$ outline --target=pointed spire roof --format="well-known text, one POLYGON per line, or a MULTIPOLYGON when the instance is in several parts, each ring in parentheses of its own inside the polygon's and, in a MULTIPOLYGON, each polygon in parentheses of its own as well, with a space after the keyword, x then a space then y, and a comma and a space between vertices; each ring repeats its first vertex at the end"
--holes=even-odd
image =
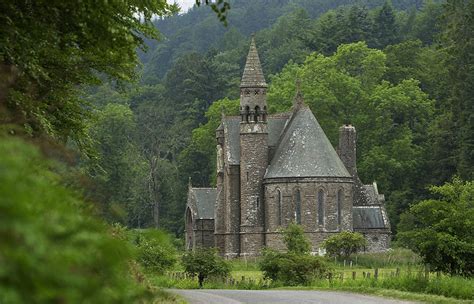
POLYGON ((252 35, 250 47, 245 66, 240 86, 242 88, 255 88, 262 87, 266 88, 267 86, 261 66, 256 46, 254 37, 252 35))
POLYGON ((271 163, 266 172, 265 178, 302 177, 345 177, 350 178, 351 176, 340 159, 312 112, 307 106, 303 105, 296 109, 286 129, 282 135, 281 139, 271 163))

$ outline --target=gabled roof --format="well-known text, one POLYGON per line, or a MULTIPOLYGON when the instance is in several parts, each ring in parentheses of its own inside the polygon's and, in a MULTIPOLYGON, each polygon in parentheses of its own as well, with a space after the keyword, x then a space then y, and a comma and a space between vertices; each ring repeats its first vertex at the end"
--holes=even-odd
MULTIPOLYGON (((226 152, 225 156, 227 161, 230 165, 240 165, 240 122, 241 118, 237 116, 226 116, 223 121, 225 138, 226 152)), ((277 146, 283 129, 289 118, 289 114, 279 114, 277 115, 272 115, 267 117, 268 133, 268 143, 270 147, 275 147, 277 146)))
POLYGON ((318 122, 309 108, 303 104, 299 104, 295 109, 293 114, 280 140, 278 147, 264 178, 305 177, 351 177, 318 122))
POLYGON ((197 212, 197 219, 214 219, 214 208, 216 200, 216 188, 190 188, 190 194, 194 196, 196 204, 197 212))
POLYGON ((250 47, 245 66, 240 86, 242 88, 256 88, 261 87, 266 88, 267 86, 261 66, 258 54, 256 47, 254 38, 252 36, 250 47))

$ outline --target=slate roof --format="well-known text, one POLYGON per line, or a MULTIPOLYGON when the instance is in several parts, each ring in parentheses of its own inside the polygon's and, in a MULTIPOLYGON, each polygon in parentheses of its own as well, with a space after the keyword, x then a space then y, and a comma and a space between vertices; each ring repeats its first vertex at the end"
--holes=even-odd
MULTIPOLYGON (((224 120, 224 127, 226 151, 226 155, 225 156, 229 164, 234 165, 240 165, 240 122, 241 118, 237 116, 226 116, 224 120)), ((277 146, 282 132, 289 118, 289 114, 277 114, 279 115, 267 116, 268 134, 269 147, 275 147, 277 146)))
POLYGON ((266 88, 267 86, 261 66, 258 54, 256 47, 254 38, 252 36, 250 47, 245 66, 240 86, 242 88, 256 88, 261 87, 266 88))
POLYGON ((311 111, 307 106, 301 105, 294 112, 280 140, 278 147, 265 175, 265 178, 306 177, 351 177, 316 119, 311 111))
POLYGON ((214 219, 214 208, 216 200, 216 188, 191 188, 196 200, 197 214, 197 218, 202 219, 214 219))
POLYGON ((382 208, 379 206, 353 206, 353 229, 381 229, 386 228, 382 208))

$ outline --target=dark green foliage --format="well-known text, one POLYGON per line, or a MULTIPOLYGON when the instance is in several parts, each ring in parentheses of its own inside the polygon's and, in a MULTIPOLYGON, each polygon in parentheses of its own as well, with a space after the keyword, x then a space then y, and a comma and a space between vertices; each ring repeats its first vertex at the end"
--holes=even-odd
POLYGON ((457 161, 457 170, 460 177, 466 180, 474 180, 474 85, 474 58, 473 54, 474 44, 474 1, 456 1, 452 0, 446 2, 446 8, 445 12, 446 24, 442 42, 447 49, 448 57, 447 61, 449 72, 450 101, 453 123, 456 129, 456 134, 452 134, 456 137, 457 151, 456 155, 457 161))
POLYGON ((310 283, 314 280, 325 278, 329 272, 327 267, 321 258, 316 256, 312 256, 308 254, 282 253, 269 249, 263 250, 263 255, 259 265, 260 265, 260 269, 263 273, 265 278, 270 279, 275 282, 280 282, 287 286, 306 285, 310 283))
POLYGON ((283 230, 283 239, 289 253, 298 254, 309 254, 311 250, 311 244, 309 240, 305 237, 303 228, 303 226, 292 223, 287 226, 287 228, 283 230))
POLYGON ((182 259, 182 263, 184 267, 186 272, 192 275, 197 275, 200 289, 201 288, 205 279, 211 276, 227 276, 230 272, 230 266, 223 258, 219 256, 214 248, 198 248, 192 251, 188 251, 183 255, 182 259))
POLYGON ((60 185, 59 178, 47 168, 52 165, 46 162, 32 146, 16 140, 1 138, 0 143, 0 232, 0 303, 130 303, 139 299, 140 293, 130 274, 129 263, 132 259, 132 249, 125 241, 112 237, 107 226, 90 215, 90 208, 75 195, 60 185))
POLYGON ((374 45, 378 48, 383 48, 389 45, 397 43, 399 39, 399 28, 396 19, 394 10, 390 3, 387 1, 378 11, 375 16, 373 26, 374 36, 374 45))
POLYGON ((0 3, 0 53, 1 79, 7 78, 11 80, 6 96, 6 103, 2 105, 2 111, 9 113, 4 119, 3 123, 14 123, 23 127, 23 132, 36 136, 47 134, 64 141, 70 137, 80 144, 87 140, 84 131, 84 118, 90 115, 88 109, 78 95, 78 85, 99 83, 98 75, 103 75, 120 80, 131 80, 134 76, 138 60, 135 49, 144 47, 143 37, 157 38, 158 34, 151 22, 152 16, 162 16, 169 15, 176 11, 176 7, 161 0, 147 1, 83 1, 79 2, 61 1, 6 1, 0 3))
POLYGON ((344 231, 337 234, 326 239, 322 245, 322 247, 326 249, 326 254, 330 256, 342 258, 347 259, 352 255, 362 250, 367 244, 367 242, 363 235, 356 232, 344 231))
POLYGON ((172 268, 177 261, 177 251, 169 234, 163 231, 152 229, 148 229, 146 230, 132 230, 129 234, 128 238, 137 248, 137 261, 147 269, 155 272, 162 273, 172 268))
POLYGON ((409 210, 402 215, 398 236, 400 242, 420 255, 425 263, 429 264, 432 270, 441 271, 457 275, 470 276, 474 275, 474 204, 474 182, 463 182, 456 177, 451 183, 436 187, 431 187, 431 192, 438 197, 422 201, 411 206, 409 210))

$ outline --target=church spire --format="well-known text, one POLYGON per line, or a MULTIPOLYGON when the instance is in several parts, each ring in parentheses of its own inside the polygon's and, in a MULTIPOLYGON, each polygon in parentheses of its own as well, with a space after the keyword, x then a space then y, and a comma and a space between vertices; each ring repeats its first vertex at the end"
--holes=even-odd
POLYGON ((257 50, 254 37, 252 35, 250 47, 246 62, 240 86, 242 88, 266 88, 267 86, 262 69, 257 50))
POLYGON ((266 122, 267 109, 266 100, 266 92, 267 86, 259 59, 254 37, 252 35, 249 51, 240 86, 240 112, 243 123, 259 123, 266 122))

